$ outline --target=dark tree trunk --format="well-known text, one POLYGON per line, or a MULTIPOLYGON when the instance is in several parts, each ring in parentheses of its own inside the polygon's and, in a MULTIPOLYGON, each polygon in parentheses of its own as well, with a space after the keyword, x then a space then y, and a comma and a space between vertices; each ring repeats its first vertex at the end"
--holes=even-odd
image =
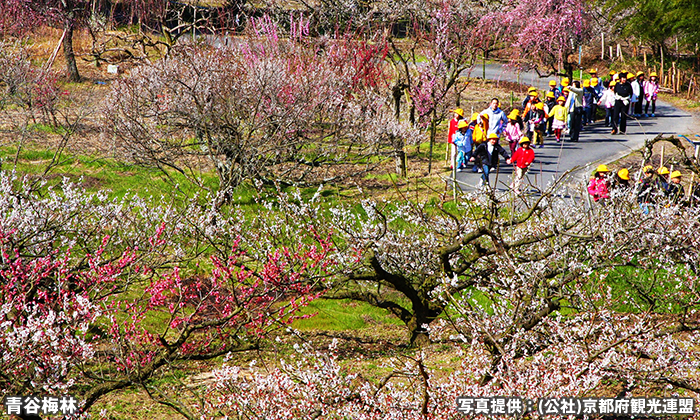
POLYGON ((403 89, 404 85, 398 82, 392 89, 392 95, 394 103, 394 116, 398 121, 400 118, 400 114, 401 98, 403 95, 403 89))
POLYGON ((75 27, 74 12, 69 12, 64 23, 65 37, 63 43, 64 54, 66 62, 66 77, 69 82, 80 82, 80 76, 77 67, 74 50, 73 49, 73 35, 75 27))
POLYGON ((420 347, 430 343, 428 332, 423 326, 428 325, 438 317, 441 313, 434 310, 431 310, 426 307, 421 305, 420 307, 413 309, 414 313, 410 320, 406 324, 410 332, 410 342, 411 346, 420 347))
POLYGON ((567 78, 568 77, 572 82, 574 78, 573 79, 574 64, 567 61, 565 61, 564 64, 564 72, 567 78))

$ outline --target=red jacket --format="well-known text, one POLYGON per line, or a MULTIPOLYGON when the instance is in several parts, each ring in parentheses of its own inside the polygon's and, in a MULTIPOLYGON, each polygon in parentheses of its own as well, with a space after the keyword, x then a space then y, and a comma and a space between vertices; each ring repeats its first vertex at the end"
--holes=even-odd
POLYGON ((450 120, 449 124, 448 139, 448 143, 453 144, 453 136, 454 134, 457 130, 457 128, 459 121, 454 118, 450 120))
POLYGON ((532 148, 525 149, 521 147, 521 148, 517 149, 513 155, 511 161, 512 163, 517 164, 517 167, 524 169, 530 166, 533 161, 535 156, 532 148))

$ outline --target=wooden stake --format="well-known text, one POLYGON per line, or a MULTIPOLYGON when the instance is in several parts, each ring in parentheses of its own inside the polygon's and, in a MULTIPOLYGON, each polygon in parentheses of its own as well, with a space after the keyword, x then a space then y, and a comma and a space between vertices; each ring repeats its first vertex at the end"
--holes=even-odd
POLYGON ((601 60, 604 60, 605 48, 604 37, 604 33, 601 33, 601 60))
POLYGON ((646 69, 647 65, 647 55, 645 50, 643 53, 644 66, 646 69))
POLYGON ((66 34, 66 30, 64 30, 62 35, 58 42, 58 43, 52 54, 46 64, 45 67, 44 71, 48 72, 51 68, 56 58, 60 48, 62 44, 66 34))
POLYGON ((661 154, 659 167, 661 167, 663 166, 664 158, 664 150, 665 146, 663 145, 662 144, 661 150, 661 154))
POLYGON ((613 46, 609 46, 609 57, 611 61, 613 58, 613 46))
POLYGON ((664 60, 663 47, 660 49, 661 53, 661 59, 659 76, 661 77, 659 79, 659 83, 662 87, 664 84, 665 80, 663 80, 664 78, 664 60))
POLYGON ((674 94, 676 93, 675 86, 676 88, 676 75, 675 62, 672 63, 671 74, 671 88, 674 94))
POLYGON ((678 39, 677 35, 675 38, 676 50, 676 57, 680 56, 679 55, 678 39))
POLYGON ((686 198, 686 200, 689 200, 692 195, 692 191, 694 186, 694 181, 695 173, 693 172, 691 176, 691 179, 690 184, 686 198))

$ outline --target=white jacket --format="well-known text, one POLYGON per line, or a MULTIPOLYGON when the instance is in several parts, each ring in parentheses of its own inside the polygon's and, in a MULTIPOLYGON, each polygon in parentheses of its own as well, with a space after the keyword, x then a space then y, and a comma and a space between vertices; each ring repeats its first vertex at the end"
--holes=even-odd
POLYGON ((639 84, 637 80, 636 79, 630 83, 632 88, 632 95, 630 99, 630 102, 637 102, 638 99, 641 93, 641 89, 639 84))

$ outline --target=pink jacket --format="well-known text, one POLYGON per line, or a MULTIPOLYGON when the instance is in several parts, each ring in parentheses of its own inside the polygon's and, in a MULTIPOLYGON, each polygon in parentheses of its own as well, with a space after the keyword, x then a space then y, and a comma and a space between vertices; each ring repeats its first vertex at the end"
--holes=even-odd
POLYGON ((588 186, 588 193, 593 196, 595 202, 601 199, 605 199, 609 198, 609 193, 607 180, 604 178, 592 178, 588 186))
POLYGON ((521 130, 518 124, 512 124, 509 122, 505 128, 504 132, 506 139, 510 142, 517 142, 521 139, 523 135, 521 130))
POLYGON ((647 100, 656 100, 659 89, 659 86, 657 82, 652 82, 647 80, 643 82, 644 95, 647 100))

